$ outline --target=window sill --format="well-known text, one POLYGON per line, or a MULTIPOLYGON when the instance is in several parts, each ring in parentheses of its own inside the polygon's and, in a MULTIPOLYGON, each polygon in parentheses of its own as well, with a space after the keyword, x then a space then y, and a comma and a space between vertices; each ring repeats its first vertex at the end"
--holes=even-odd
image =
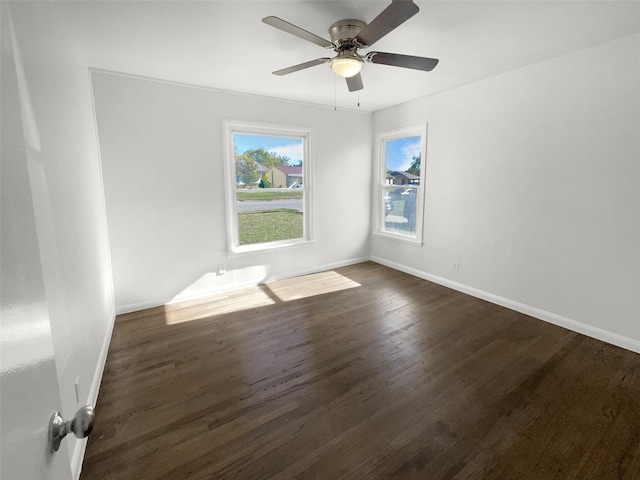
POLYGON ((373 232, 373 237, 376 237, 394 241, 407 244, 416 247, 421 247, 424 245, 421 239, 413 238, 405 236, 397 235, 381 232, 373 232))
POLYGON ((258 244, 241 246, 235 248, 228 252, 228 257, 243 256, 251 254, 256 254, 301 247, 315 243, 315 240, 299 239, 295 240, 258 244))

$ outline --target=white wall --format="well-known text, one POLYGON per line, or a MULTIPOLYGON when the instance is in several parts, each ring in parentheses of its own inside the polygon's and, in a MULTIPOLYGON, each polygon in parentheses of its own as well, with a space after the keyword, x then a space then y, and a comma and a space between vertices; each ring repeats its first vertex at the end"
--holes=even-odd
POLYGON ((186 298, 240 285, 294 275, 359 260, 368 257, 371 138, 371 114, 331 109, 118 75, 95 71, 92 78, 103 169, 116 301, 119 312, 163 304, 175 298, 186 298), (313 145, 315 243, 283 250, 229 257, 226 242, 222 123, 224 119, 312 127, 313 145), (215 274, 219 264, 226 264, 227 273, 219 278, 215 274))
POLYGON ((453 286, 638 351, 640 350, 640 35, 633 35, 465 86, 374 113, 374 132, 378 132, 428 121, 424 247, 418 248, 379 238, 372 239, 372 256, 383 262, 453 286), (460 272, 452 272, 451 262, 460 261, 460 272))
MULTIPOLYGON (((25 140, 40 251, 64 416, 72 417, 81 405, 95 402, 115 313, 108 247, 108 238, 97 140, 93 113, 88 69, 56 5, 46 2, 12 2, 11 7, 25 75, 18 77, 22 114, 26 135, 25 140), (79 400, 77 402, 74 383, 79 376, 79 400)), ((71 437, 68 441, 77 469, 85 443, 71 437)))

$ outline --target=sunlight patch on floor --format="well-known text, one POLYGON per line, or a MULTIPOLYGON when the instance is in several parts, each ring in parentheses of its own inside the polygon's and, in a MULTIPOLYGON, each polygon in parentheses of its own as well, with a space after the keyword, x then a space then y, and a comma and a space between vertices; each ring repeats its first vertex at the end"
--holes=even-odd
POLYGON ((334 271, 327 271, 300 277, 296 277, 267 284, 265 286, 272 292, 283 302, 305 298, 344 290, 361 286, 359 283, 345 277, 334 271))
POLYGON ((244 288, 184 302, 170 304, 165 306, 165 324, 170 325, 269 306, 277 303, 297 300, 319 295, 341 291, 361 286, 360 284, 341 275, 334 271, 328 271, 244 288))
POLYGON ((165 324, 171 325, 200 319, 263 307, 275 304, 276 302, 262 286, 258 285, 231 292, 216 295, 197 300, 167 305, 165 311, 165 324))

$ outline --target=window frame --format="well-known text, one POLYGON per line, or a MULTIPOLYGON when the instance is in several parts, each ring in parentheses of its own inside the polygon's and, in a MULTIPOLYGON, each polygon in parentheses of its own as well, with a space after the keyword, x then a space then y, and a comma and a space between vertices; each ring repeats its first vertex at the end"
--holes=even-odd
POLYGON ((425 184, 427 159, 426 151, 427 143, 427 123, 397 129, 375 133, 375 149, 376 169, 374 188, 374 226, 373 235, 379 237, 390 239, 415 246, 423 246, 425 184), (386 145, 388 141, 420 136, 421 160, 420 177, 416 201, 416 221, 415 236, 405 235, 384 230, 385 224, 385 211, 384 198, 387 185, 386 180, 386 145))
MULTIPOLYGON (((257 253, 271 250, 304 245, 313 242, 313 209, 312 194, 313 190, 312 129, 307 127, 231 120, 223 120, 223 134, 225 190, 227 246, 230 256, 252 253, 257 253), (236 133, 301 138, 303 142, 303 159, 302 163, 303 175, 303 185, 300 189, 303 193, 303 236, 300 238, 283 240, 245 245, 240 245, 239 240, 238 217, 236 195, 238 191, 236 181, 235 148, 233 135, 236 133)), ((286 188, 273 190, 287 190, 286 188)))

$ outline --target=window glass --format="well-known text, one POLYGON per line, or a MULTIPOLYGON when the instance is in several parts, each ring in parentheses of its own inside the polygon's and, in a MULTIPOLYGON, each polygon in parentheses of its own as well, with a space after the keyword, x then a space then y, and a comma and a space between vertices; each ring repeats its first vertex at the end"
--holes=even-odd
POLYGON ((378 212, 377 232, 389 236, 421 242, 422 238, 422 223, 423 171, 424 127, 416 127, 392 133, 379 135, 379 163, 378 212))
POLYGON ((308 240, 308 221, 305 210, 307 191, 306 184, 307 176, 306 171, 307 133, 295 134, 271 128, 266 128, 262 131, 254 126, 250 131, 244 131, 239 125, 229 130, 232 153, 230 160, 230 194, 232 198, 230 228, 232 247, 233 251, 253 250, 278 246, 308 240))

